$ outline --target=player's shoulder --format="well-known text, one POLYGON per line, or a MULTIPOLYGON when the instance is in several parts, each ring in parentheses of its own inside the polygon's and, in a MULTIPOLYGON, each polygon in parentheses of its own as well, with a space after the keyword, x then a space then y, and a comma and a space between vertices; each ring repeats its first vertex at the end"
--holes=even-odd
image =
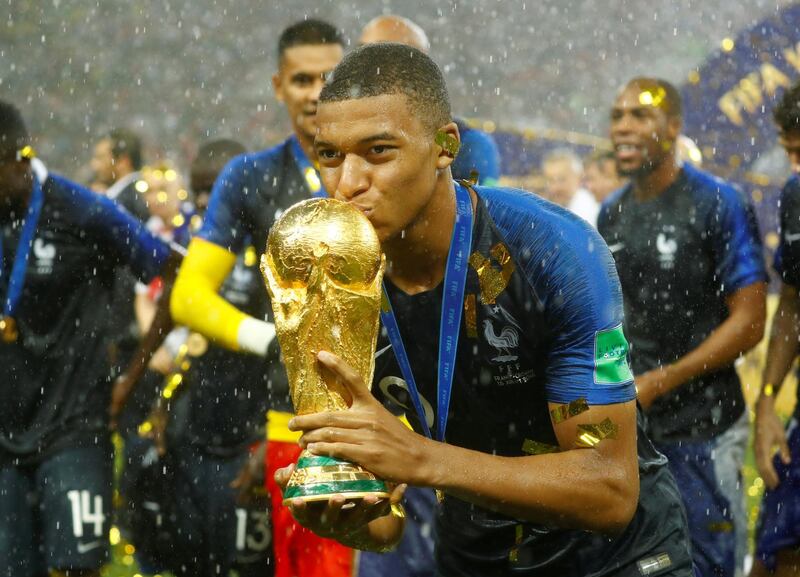
POLYGON ((781 191, 781 200, 800 200, 800 175, 794 174, 787 179, 787 180, 784 184, 781 191))
POLYGON ((262 150, 251 152, 246 152, 234 157, 228 162, 223 171, 227 178, 254 176, 262 176, 273 172, 282 167, 287 157, 288 140, 262 150))
POLYGON ((493 223, 539 298, 553 297, 555 301, 561 303, 574 297, 602 307, 608 299, 617 299, 618 283, 613 259, 603 239, 590 224, 566 209, 527 191, 516 189, 477 186, 475 190, 485 203, 493 223))
POLYGON ((67 178, 62 175, 49 172, 46 178, 42 184, 47 204, 57 205, 61 208, 67 209, 65 213, 77 217, 85 217, 88 211, 94 210, 100 205, 104 203, 112 204, 112 201, 82 185, 67 178))
POLYGON ((716 207, 720 204, 743 205, 747 203, 743 191, 730 182, 694 166, 689 163, 684 163, 682 171, 686 180, 686 189, 690 191, 697 203, 701 206, 716 207))

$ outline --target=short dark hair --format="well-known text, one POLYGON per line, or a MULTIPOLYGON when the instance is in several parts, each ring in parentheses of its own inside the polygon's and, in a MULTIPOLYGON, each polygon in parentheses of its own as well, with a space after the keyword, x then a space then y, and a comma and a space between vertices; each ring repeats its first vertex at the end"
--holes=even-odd
POLYGON ((780 101, 773 112, 774 119, 780 131, 784 133, 800 131, 800 81, 784 93, 780 101))
POLYGON ((140 137, 131 130, 123 128, 115 128, 108 133, 107 137, 111 143, 111 150, 113 158, 117 159, 124 155, 129 157, 133 170, 139 170, 142 166, 142 146, 140 137))
POLYGON ((658 106, 670 117, 682 118, 682 99, 679 91, 673 84, 661 78, 649 77, 637 77, 629 81, 626 86, 635 85, 647 89, 654 89, 663 91, 662 101, 658 106))
POLYGON ((245 146, 237 141, 226 138, 220 138, 203 143, 200 147, 195 158, 192 163, 191 169, 218 173, 232 158, 246 152, 245 146))
POLYGON ((17 152, 29 143, 29 135, 22 115, 18 108, 9 102, 4 100, 0 100, 0 160, 4 161, 16 159, 17 152))
POLYGON ((279 61, 282 59, 286 50, 295 46, 329 44, 336 44, 344 47, 344 39, 340 31, 334 26, 324 21, 316 19, 308 19, 294 24, 284 29, 279 38, 278 45, 278 55, 279 61))
POLYGON ((449 98, 445 81, 441 71, 432 59, 418 49, 406 45, 394 43, 375 43, 358 47, 347 55, 334 70, 320 95, 320 102, 334 102, 393 94, 402 94, 406 96, 412 109, 423 121, 434 129, 450 122, 452 118, 449 98))

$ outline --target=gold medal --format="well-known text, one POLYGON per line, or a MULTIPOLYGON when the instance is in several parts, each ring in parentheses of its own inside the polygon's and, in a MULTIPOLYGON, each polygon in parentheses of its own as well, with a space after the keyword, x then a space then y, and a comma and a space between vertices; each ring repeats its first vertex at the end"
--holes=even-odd
POLYGON ((15 319, 9 316, 0 317, 0 332, 2 335, 2 341, 9 344, 16 342, 19 336, 15 319))

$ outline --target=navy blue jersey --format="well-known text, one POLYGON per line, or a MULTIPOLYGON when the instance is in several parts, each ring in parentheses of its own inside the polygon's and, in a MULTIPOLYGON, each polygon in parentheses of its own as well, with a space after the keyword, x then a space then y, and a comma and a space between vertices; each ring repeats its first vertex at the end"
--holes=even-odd
MULTIPOLYGON (((525 441, 557 446, 547 402, 566 403, 585 398, 592 406, 627 402, 636 398, 626 344, 622 331, 623 313, 621 293, 613 262, 603 240, 587 223, 563 209, 527 192, 477 186, 478 202, 447 431, 447 443, 502 456, 522 456, 525 441)), ((622 567, 635 570, 636 562, 659 553, 668 554, 675 564, 688 562, 680 500, 665 466, 666 460, 655 451, 640 427, 638 446, 642 488, 637 514, 625 533, 614 539, 586 532, 550 528, 516 520, 447 495, 437 518, 437 559, 441 573, 448 576, 543 575, 610 575, 622 567)), ((437 358, 442 288, 409 296, 386 282, 389 294, 426 409, 428 425, 435 428, 437 358)), ((411 405, 394 356, 383 349, 389 342, 384 336, 379 342, 374 391, 403 407, 413 427, 420 432, 420 422, 411 405)))
MULTIPOLYGON (((644 202, 635 200, 631 184, 604 201, 598 221, 598 228, 615 257, 623 291, 627 318, 626 332, 631 340, 634 372, 638 374, 673 362, 698 346, 727 318, 726 298, 742 288, 767 279, 758 228, 753 209, 732 185, 686 164, 672 185, 655 199, 644 202)), ((732 363, 727 367, 691 380, 672 392, 656 400, 648 414, 651 437, 657 441, 709 438, 725 430, 741 416, 745 408, 740 381, 732 363)))
MULTIPOLYGON (((109 338, 113 281, 120 267, 127 266, 142 280, 148 280, 158 273, 169 254, 169 248, 145 229, 144 225, 110 200, 58 176, 50 175, 43 184, 44 202, 30 254, 21 302, 15 317, 19 327, 19 340, 11 344, 0 343, 0 363, 3 384, 0 395, 0 458, 19 456, 24 458, 78 439, 94 439, 106 430, 110 394, 109 367, 106 348, 109 338)), ((11 271, 21 228, 20 222, 0 223, 4 252, 4 271, 11 271)), ((0 282, 0 297, 5 298, 9 283, 7 274, 0 282)))
POLYGON ((461 138, 461 145, 458 153, 451 167, 451 171, 454 179, 460 179, 469 180, 472 176, 473 171, 478 173, 479 184, 492 186, 497 183, 501 174, 501 161, 498 147, 491 135, 469 126, 461 119, 454 120, 458 126, 461 138))
MULTIPOLYGON (((193 359, 191 366, 186 375, 188 411, 186 417, 186 432, 185 441, 203 451, 223 456, 234 454, 250 443, 263 439, 267 408, 268 374, 265 360, 257 356, 234 352, 212 344, 203 355, 193 359)), ((258 266, 255 249, 248 247, 237 259, 234 268, 220 289, 220 295, 240 310, 256 317, 264 310, 267 296, 258 266)))
MULTIPOLYGON (((780 199, 780 242, 775 255, 774 267, 784 283, 800 289, 800 179, 799 175, 794 175, 786 183, 782 191, 780 199)), ((795 404, 795 417, 800 419, 800 389, 798 395, 798 400, 795 404)))
MULTIPOLYGON (((258 256, 264 253, 268 232, 277 218, 293 204, 311 197, 312 191, 293 155, 290 138, 275 147, 259 152, 240 155, 229 162, 217 178, 211 196, 203 225, 197 236, 237 254, 243 252, 246 239, 251 239, 258 256)), ((291 412, 292 408, 284 367, 278 362, 272 362, 268 365, 269 406, 273 410, 291 412)), ((266 299, 261 306, 261 310, 252 312, 254 317, 268 319, 273 315, 266 299)))

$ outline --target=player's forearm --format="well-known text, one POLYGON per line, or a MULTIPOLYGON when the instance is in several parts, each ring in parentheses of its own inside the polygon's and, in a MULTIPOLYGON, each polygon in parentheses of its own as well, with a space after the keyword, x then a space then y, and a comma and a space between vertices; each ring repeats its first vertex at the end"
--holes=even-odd
POLYGON ((728 317, 697 347, 673 363, 669 368, 673 378, 662 388, 662 395, 694 378, 730 366, 737 358, 757 345, 763 337, 766 318, 765 283, 758 283, 742 290, 748 293, 732 306, 728 317))
POLYGON ((798 339, 800 335, 798 328, 798 293, 797 288, 790 285, 783 285, 781 292, 779 304, 773 319, 767 356, 762 382, 762 399, 771 398, 777 394, 786 376, 791 368, 798 351, 798 339), (772 390, 763 395, 763 388, 771 385, 772 390))
POLYGON ((190 245, 189 251, 176 281, 170 301, 172 314, 176 322, 197 331, 220 345, 232 350, 248 352, 264 355, 275 334, 274 328, 271 324, 248 316, 223 299, 217 292, 234 265, 236 256, 222 248, 201 239, 194 239, 190 245))
MULTIPOLYGON (((525 457, 500 457, 439 443, 429 455, 427 468, 428 485, 444 490, 447 494, 517 519, 563 527, 611 533, 617 533, 625 528, 634 514, 638 502, 639 482, 635 454, 635 432, 633 442, 633 458, 622 462, 611 460, 593 448, 567 450, 563 452, 525 457)), ((611 443, 619 441, 609 440, 604 442, 611 443)))

